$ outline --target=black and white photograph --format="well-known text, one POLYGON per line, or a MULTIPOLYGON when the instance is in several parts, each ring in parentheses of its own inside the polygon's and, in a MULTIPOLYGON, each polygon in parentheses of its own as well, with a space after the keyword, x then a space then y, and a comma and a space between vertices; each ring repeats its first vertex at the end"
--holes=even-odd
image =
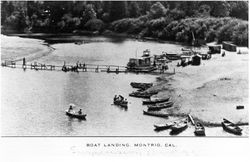
POLYGON ((1 0, 1 136, 6 138, 13 137, 130 137, 163 137, 167 139, 183 137, 188 138, 249 138, 249 95, 248 14, 249 1, 139 1, 43 1, 37 0, 25 1, 1 0))

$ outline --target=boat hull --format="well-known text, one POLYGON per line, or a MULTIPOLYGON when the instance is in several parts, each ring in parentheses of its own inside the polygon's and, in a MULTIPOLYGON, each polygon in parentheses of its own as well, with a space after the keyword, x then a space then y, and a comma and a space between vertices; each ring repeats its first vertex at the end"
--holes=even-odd
POLYGON ((168 103, 160 105, 156 105, 148 106, 148 111, 158 111, 162 109, 171 108, 169 107, 173 106, 173 102, 168 102, 168 103))
POLYGON ((66 110, 66 115, 73 118, 76 118, 80 119, 85 120, 87 115, 85 114, 81 114, 83 115, 71 113, 67 111, 66 110))
POLYGON ((143 111, 143 114, 146 115, 160 117, 166 118, 170 115, 167 114, 159 113, 150 112, 146 111, 143 111))
POLYGON ((143 105, 147 105, 154 104, 161 103, 169 101, 170 98, 165 98, 167 99, 155 100, 147 100, 143 101, 143 105))
POLYGON ((128 106, 128 102, 126 102, 114 101, 114 105, 121 106, 119 107, 127 108, 128 106))
POLYGON ((221 123, 224 130, 230 133, 237 135, 241 135, 242 134, 242 130, 241 129, 239 130, 233 129, 229 127, 223 122, 221 123))

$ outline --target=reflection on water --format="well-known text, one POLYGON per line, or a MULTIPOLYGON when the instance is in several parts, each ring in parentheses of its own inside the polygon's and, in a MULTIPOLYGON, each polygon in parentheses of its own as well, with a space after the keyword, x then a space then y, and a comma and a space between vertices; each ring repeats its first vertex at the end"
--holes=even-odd
MULTIPOLYGON (((130 86, 130 82, 155 82, 155 76, 148 75, 126 74, 115 74, 84 72, 77 73, 69 72, 67 73, 55 71, 36 71, 28 69, 24 71, 20 69, 1 68, 1 80, 2 96, 1 100, 2 122, 2 135, 19 136, 29 135, 36 136, 169 136, 169 131, 155 132, 153 129, 153 124, 158 123, 164 123, 166 119, 142 115, 146 107, 142 105, 142 99, 129 97, 127 94, 135 90, 130 86), (64 114, 70 103, 76 104, 78 108, 82 108, 83 112, 87 114, 86 121, 70 118, 64 114), (118 107, 112 104, 114 95, 122 94, 129 102, 128 109, 118 107)), ((109 38, 101 37, 99 42, 77 45, 73 43, 55 44, 51 46, 56 49, 51 54, 35 60, 42 63, 61 65, 65 60, 69 63, 76 63, 77 61, 96 64, 105 64, 126 65, 129 57, 135 57, 141 55, 142 50, 149 48, 153 54, 159 54, 163 51, 173 52, 179 50, 180 46, 172 44, 164 44, 152 42, 141 42, 129 40, 116 43, 101 41, 109 38)), ((179 135, 184 135, 193 136, 193 128, 189 128, 179 135)), ((225 135, 221 128, 214 134, 225 135)), ((91 40, 96 38, 88 38, 91 40)))

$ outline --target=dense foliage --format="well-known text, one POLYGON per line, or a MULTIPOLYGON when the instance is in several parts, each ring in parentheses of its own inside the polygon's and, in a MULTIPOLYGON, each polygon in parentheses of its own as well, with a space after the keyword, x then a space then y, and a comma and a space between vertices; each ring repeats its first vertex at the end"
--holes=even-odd
POLYGON ((79 30, 98 31, 98 33, 108 29, 117 32, 131 34, 141 37, 153 37, 168 40, 180 41, 190 43, 194 38, 205 40, 208 42, 216 40, 220 42, 224 40, 232 41, 239 45, 248 45, 248 1, 159 1, 72 1, 64 1, 63 3, 59 1, 1 1, 1 23, 3 32, 13 31, 20 32, 72 32, 79 30))

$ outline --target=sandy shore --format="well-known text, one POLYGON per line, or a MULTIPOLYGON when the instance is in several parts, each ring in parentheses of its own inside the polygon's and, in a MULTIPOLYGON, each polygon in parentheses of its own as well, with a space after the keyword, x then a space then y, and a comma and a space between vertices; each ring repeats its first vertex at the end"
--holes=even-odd
POLYGON ((1 60, 5 60, 20 61, 25 57, 27 62, 30 62, 36 59, 50 54, 53 49, 54 48, 52 48, 42 40, 34 39, 21 38, 16 36, 9 36, 1 35, 1 60))
POLYGON ((221 58, 221 55, 213 55, 211 60, 202 60, 201 66, 176 67, 176 74, 169 76, 164 75, 157 78, 157 85, 151 88, 155 90, 161 90, 157 97, 171 96, 175 104, 178 108, 172 113, 177 114, 190 114, 194 117, 202 121, 207 125, 214 126, 219 125, 223 118, 226 118, 243 125, 248 123, 248 90, 248 54, 237 55, 236 52, 226 52, 226 56, 221 58), (245 108, 241 110, 236 109, 236 105, 244 105, 245 108))

